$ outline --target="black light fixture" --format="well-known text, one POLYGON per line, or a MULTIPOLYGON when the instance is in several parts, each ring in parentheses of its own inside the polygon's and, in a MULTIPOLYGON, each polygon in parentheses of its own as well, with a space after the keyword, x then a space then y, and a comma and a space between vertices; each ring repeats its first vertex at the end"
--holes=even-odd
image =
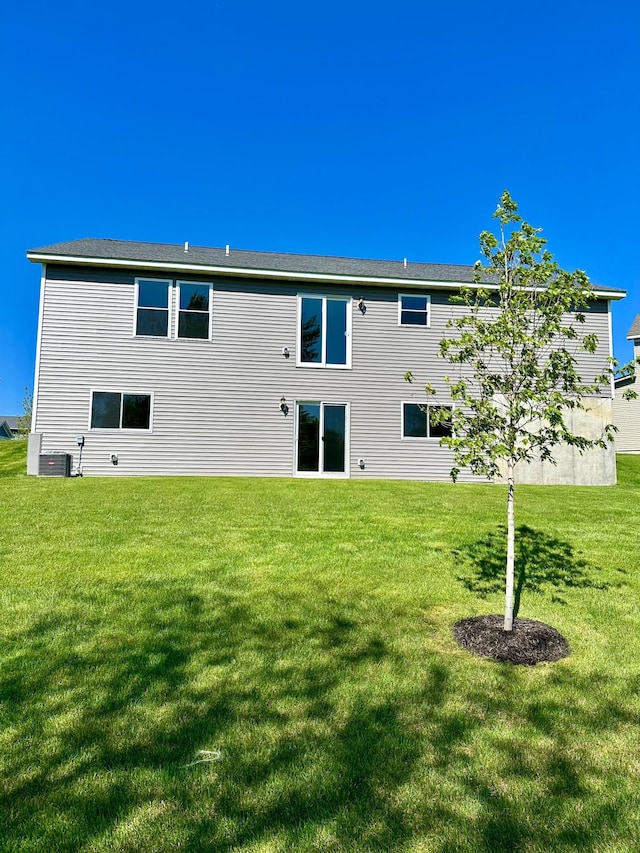
POLYGON ((288 416, 289 408, 286 402, 286 399, 283 395, 281 398, 280 405, 280 409, 283 413, 286 418, 287 414, 288 416))
POLYGON ((365 314, 367 309, 362 296, 358 301, 357 306, 360 311, 363 315, 365 314))

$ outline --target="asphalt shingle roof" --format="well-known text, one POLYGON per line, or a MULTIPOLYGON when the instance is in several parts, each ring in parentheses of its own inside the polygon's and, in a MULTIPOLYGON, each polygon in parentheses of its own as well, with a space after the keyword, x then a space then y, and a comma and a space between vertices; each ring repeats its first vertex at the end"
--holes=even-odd
POLYGON ((182 245, 149 243, 87 238, 28 250, 32 253, 88 258, 158 262, 247 269, 307 273, 442 281, 473 282, 473 266, 419 263, 408 261, 406 268, 403 261, 374 260, 340 257, 250 251, 231 248, 228 256, 224 248, 210 248, 190 245, 187 253, 182 245))
MULTIPOLYGON (((359 278, 400 279, 408 280, 461 283, 473 283, 474 266, 470 265, 437 264, 408 261, 406 267, 403 260, 396 261, 327 256, 250 251, 231 248, 227 256, 225 248, 212 248, 189 245, 187 253, 182 245, 86 238, 51 245, 29 250, 28 255, 44 255, 68 257, 95 259, 105 263, 110 260, 143 262, 211 267, 293 273, 308 273, 320 276, 347 276, 359 278)), ((598 286, 598 290, 621 294, 619 289, 598 286)), ((488 275, 482 279, 488 282, 496 279, 488 275)))
POLYGON ((633 339, 640 338, 640 314, 638 314, 635 319, 627 335, 627 339, 633 339))

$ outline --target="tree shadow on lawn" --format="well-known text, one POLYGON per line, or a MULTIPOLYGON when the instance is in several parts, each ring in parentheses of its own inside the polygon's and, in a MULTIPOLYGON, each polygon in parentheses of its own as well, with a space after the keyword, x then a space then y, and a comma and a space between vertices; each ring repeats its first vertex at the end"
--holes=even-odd
POLYGON ((549 675, 555 687, 576 701, 568 724, 562 702, 541 697, 514 668, 490 669, 500 684, 473 679, 473 668, 460 675, 447 658, 425 647, 420 671, 365 612, 314 593, 313 600, 283 599, 267 614, 247 595, 218 590, 205 596, 169 583, 116 589, 110 617, 91 605, 91 593, 79 594, 75 621, 53 613, 12 637, 12 650, 0 673, 0 687, 7 727, 0 808, 8 818, 5 835, 6 850, 115 851, 284 850, 392 851, 425 837, 433 851, 466 850, 567 849, 553 842, 568 832, 582 850, 615 829, 631 808, 623 772, 614 765, 604 776, 597 755, 597 738, 634 725, 621 684, 601 678, 601 699, 594 699, 594 676, 580 680, 566 670, 549 675), (600 811, 586 809, 596 782, 612 793, 600 811), (492 719, 514 728, 512 737, 484 734, 492 719), (200 750, 220 750, 220 760, 196 765, 200 750), (475 755, 479 739, 493 754, 493 768, 475 755), (519 739, 524 726, 534 743, 519 739), (561 795, 562 805, 554 805, 552 794, 561 795))
MULTIPOLYGON (((515 563, 514 616, 518 615, 523 591, 538 592, 549 591, 554 602, 566 604, 563 592, 568 589, 577 588, 608 589, 610 584, 600 579, 601 571, 576 554, 572 544, 525 525, 516 528, 515 545, 515 563)), ((507 545, 507 528, 499 524, 494 532, 488 532, 484 537, 467 544, 453 552, 457 560, 469 564, 469 572, 457 578, 468 590, 483 597, 505 590, 505 580, 507 545)))
POLYGON ((384 639, 332 603, 312 607, 311 620, 285 616, 266 619, 243 597, 219 592, 207 602, 187 589, 149 587, 134 594, 121 589, 115 611, 136 617, 113 628, 90 605, 91 594, 79 593, 76 618, 49 613, 12 637, 13 654, 0 674, 0 697, 16 736, 10 738, 0 791, 0 810, 11 816, 8 833, 17 849, 66 851, 105 839, 103 849, 228 849, 278 830, 289 832, 308 821, 324 820, 346 809, 350 831, 366 836, 368 824, 377 826, 371 837, 387 847, 400 823, 394 806, 375 799, 374 788, 391 789, 407 780, 420 751, 419 737, 403 729, 396 704, 384 698, 354 706, 336 720, 336 703, 331 694, 364 667, 375 667, 388 653, 384 639), (139 811, 156 799, 171 807, 164 833, 156 820, 145 829, 151 837, 127 841, 126 824, 140 825, 139 811), (221 751, 220 763, 197 765, 201 750, 221 751), (201 805, 211 796, 211 812, 203 820, 201 805))

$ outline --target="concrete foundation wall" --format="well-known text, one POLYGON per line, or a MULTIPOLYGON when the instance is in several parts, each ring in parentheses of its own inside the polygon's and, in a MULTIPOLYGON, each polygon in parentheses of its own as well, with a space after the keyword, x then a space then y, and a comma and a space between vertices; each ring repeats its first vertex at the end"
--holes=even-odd
POLYGON ((39 465, 39 456, 41 451, 42 439, 42 434, 38 433, 32 433, 28 435, 27 458, 27 475, 38 475, 39 465))
MULTIPOLYGON (((611 444, 604 450, 598 448, 582 453, 568 445, 560 445, 556 447, 553 454, 557 464, 537 461, 528 464, 521 462, 516 468, 515 483, 543 485, 582 485, 589 486, 616 485, 616 475, 615 446, 611 444)), ((592 439, 599 438, 608 424, 612 423, 612 401, 608 399, 599 399, 587 404, 586 410, 575 410, 567 413, 566 422, 571 432, 592 439)), ((506 464, 502 470, 502 476, 506 478, 506 464)))

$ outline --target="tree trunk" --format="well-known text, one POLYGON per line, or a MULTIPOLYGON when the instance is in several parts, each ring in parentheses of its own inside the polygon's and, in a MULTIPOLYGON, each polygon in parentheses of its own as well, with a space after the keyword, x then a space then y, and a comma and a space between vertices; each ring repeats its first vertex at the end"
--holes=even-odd
POLYGON ((506 591, 504 626, 504 631, 511 631, 513 627, 514 585, 515 541, 514 487, 514 471, 515 465, 513 459, 508 459, 508 484, 507 515, 508 517, 507 534, 506 591))

